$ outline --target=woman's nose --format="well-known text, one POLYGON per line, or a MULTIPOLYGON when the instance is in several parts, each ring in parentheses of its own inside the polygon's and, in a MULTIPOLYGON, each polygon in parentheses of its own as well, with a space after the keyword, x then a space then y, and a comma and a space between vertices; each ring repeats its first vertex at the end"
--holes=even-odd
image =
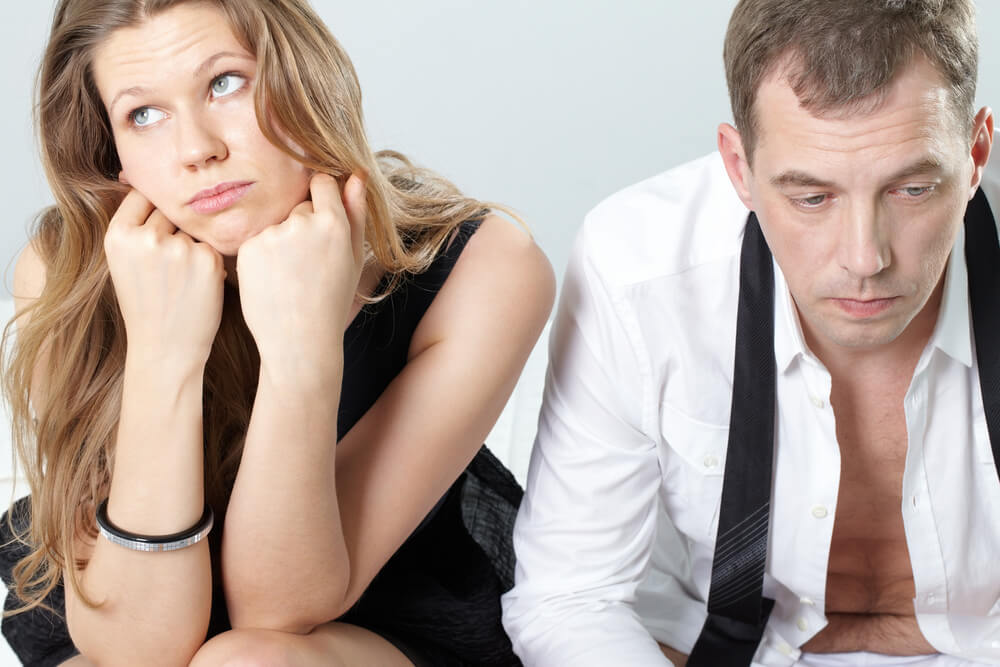
POLYGON ((196 169, 204 166, 212 160, 224 160, 228 155, 228 150, 226 144, 221 135, 206 119, 194 116, 177 123, 178 131, 178 154, 182 162, 187 168, 196 169))

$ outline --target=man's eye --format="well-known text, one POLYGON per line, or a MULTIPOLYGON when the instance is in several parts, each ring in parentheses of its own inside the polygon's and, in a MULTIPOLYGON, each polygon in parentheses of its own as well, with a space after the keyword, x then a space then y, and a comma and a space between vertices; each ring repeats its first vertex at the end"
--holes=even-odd
POLYGON ((827 200, 827 195, 823 194, 815 195, 794 199, 794 202, 798 205, 805 208, 814 208, 823 204, 827 200))
POLYGON ((146 127, 155 123, 162 119, 164 116, 163 112, 149 107, 141 107, 129 113, 129 120, 131 124, 137 127, 146 127))
POLYGON ((911 187, 901 188, 901 190, 906 196, 911 197, 918 197, 924 195, 932 190, 932 186, 915 186, 911 187))
POLYGON ((218 76, 211 82, 211 91, 213 96, 217 98, 227 96, 241 89, 246 83, 246 78, 240 75, 233 73, 229 73, 218 76))

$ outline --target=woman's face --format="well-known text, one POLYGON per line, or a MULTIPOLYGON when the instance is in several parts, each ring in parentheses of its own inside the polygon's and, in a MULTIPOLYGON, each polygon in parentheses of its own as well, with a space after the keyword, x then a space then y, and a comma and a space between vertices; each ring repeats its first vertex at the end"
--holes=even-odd
POLYGON ((266 139, 258 127, 253 94, 256 59, 240 45, 221 11, 202 3, 187 3, 167 10, 134 27, 116 30, 95 52, 93 70, 98 90, 108 112, 122 166, 122 179, 140 192, 178 228, 230 257, 236 255, 241 244, 267 227, 282 222, 294 206, 306 199, 311 172, 266 139))

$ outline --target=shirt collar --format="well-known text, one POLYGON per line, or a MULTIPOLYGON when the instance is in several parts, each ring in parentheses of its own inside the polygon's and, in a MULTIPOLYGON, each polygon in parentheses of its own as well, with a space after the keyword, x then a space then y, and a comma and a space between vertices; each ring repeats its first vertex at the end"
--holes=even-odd
POLYGON ((772 259, 774 272, 774 288, 775 292, 774 307, 774 338, 776 367, 779 374, 786 372, 793 362, 799 358, 814 358, 805 343, 798 315, 782 271, 776 261, 772 259))
POLYGON ((965 227, 961 224, 947 266, 939 315, 930 344, 967 367, 972 367, 972 353, 970 304, 968 294, 968 277, 965 253, 965 227))
MULTIPOLYGON (((959 230, 945 270, 945 280, 938 320, 927 347, 939 350, 968 367, 972 367, 971 322, 969 310, 967 266, 964 253, 965 243, 964 224, 959 230)), ((818 361, 805 344, 800 321, 785 279, 778 264, 773 260, 775 283, 774 327, 775 359, 778 373, 785 373, 794 361, 801 357, 818 361)))

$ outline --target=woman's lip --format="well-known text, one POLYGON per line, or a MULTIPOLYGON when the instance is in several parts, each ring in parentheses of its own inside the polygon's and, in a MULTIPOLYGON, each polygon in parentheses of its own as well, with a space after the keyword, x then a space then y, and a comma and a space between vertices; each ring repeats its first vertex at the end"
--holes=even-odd
POLYGON ((859 319, 865 319, 877 316, 890 308, 897 297, 890 297, 877 299, 861 300, 837 298, 834 300, 841 310, 851 317, 859 319))
POLYGON ((187 204, 197 212, 203 214, 214 213, 226 209, 240 200, 255 183, 243 181, 223 183, 197 193, 187 204))

